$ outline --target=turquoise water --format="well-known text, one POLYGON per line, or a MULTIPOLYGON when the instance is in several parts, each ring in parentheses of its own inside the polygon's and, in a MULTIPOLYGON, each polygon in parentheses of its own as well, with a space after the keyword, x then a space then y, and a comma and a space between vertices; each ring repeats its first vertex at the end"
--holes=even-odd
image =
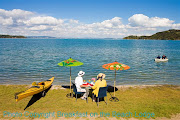
POLYGON ((34 81, 40 81, 48 79, 53 76, 55 76, 54 84, 69 84, 70 69, 65 67, 61 67, 57 65, 60 62, 71 57, 84 63, 84 65, 76 67, 72 67, 72 80, 74 80, 77 75, 78 71, 82 70, 86 72, 84 79, 87 80, 97 76, 97 74, 101 72, 106 74, 106 79, 109 84, 113 85, 114 75, 115 75, 114 71, 107 70, 102 68, 102 65, 116 61, 127 65, 131 67, 129 70, 121 71, 117 71, 117 85, 128 85, 151 84, 169 84, 180 85, 180 41, 154 40, 114 40, 80 39, 0 39, 0 84, 30 84, 34 81), (154 62, 154 58, 158 55, 161 55, 165 54, 169 59, 169 61, 164 63, 158 63, 154 62))

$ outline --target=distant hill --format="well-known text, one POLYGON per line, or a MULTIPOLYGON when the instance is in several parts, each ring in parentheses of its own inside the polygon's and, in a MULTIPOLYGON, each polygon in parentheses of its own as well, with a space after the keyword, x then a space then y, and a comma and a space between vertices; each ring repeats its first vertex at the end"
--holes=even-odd
POLYGON ((45 36, 26 36, 27 38, 38 39, 55 39, 57 37, 45 36))
POLYGON ((172 30, 162 31, 164 32, 159 32, 150 36, 136 36, 130 35, 132 36, 125 37, 122 39, 147 39, 162 40, 180 40, 180 30, 170 29, 172 30))
POLYGON ((0 35, 0 38, 25 38, 38 39, 53 39, 57 37, 45 36, 24 36, 10 35, 0 35))
POLYGON ((0 38, 27 38, 24 36, 18 36, 12 35, 14 36, 10 35, 0 35, 0 38))

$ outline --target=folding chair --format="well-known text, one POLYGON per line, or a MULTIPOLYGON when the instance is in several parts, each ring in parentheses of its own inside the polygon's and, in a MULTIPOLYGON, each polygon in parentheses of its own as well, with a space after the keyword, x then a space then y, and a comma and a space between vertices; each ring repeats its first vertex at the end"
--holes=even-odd
POLYGON ((100 87, 99 90, 98 96, 97 97, 98 101, 97 102, 97 106, 99 106, 99 98, 103 98, 106 97, 106 102, 104 99, 104 101, 106 104, 107 106, 107 91, 108 87, 100 87))
MULTIPOLYGON (((73 86, 73 91, 75 94, 76 100, 77 102, 77 96, 78 94, 82 94, 86 92, 77 92, 77 89, 75 84, 73 83, 72 82, 73 86)), ((87 102, 88 102, 87 98, 86 101, 87 102)))

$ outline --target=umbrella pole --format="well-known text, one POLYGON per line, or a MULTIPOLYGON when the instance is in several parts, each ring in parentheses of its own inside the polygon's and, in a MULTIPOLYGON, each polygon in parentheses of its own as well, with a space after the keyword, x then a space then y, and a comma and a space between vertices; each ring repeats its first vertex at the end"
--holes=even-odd
POLYGON ((114 86, 114 97, 111 96, 111 98, 109 100, 113 102, 118 102, 120 100, 116 97, 115 96, 115 90, 116 78, 116 71, 115 69, 115 73, 114 86))
POLYGON ((71 93, 71 66, 70 69, 70 96, 72 96, 71 93))
POLYGON ((115 96, 115 90, 116 78, 116 71, 115 69, 115 74, 114 87, 114 98, 115 96))

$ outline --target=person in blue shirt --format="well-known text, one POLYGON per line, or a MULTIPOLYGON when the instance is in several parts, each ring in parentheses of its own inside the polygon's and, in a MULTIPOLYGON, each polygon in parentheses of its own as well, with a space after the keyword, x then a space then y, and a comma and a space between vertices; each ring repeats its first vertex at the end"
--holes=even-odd
POLYGON ((157 57, 157 59, 160 59, 161 58, 159 54, 157 57))

